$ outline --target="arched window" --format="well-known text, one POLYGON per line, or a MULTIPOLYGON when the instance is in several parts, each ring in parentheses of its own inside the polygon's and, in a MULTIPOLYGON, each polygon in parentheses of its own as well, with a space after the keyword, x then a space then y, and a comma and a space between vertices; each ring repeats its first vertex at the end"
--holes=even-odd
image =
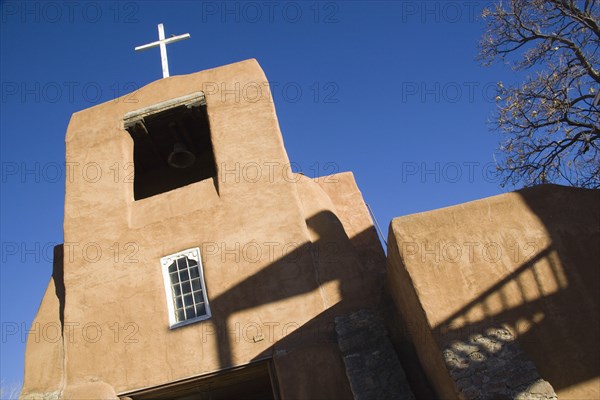
POLYGON ((161 258, 161 263, 169 312, 169 323, 171 328, 173 328, 194 322, 207 319, 211 316, 203 273, 199 247, 186 250, 161 258))

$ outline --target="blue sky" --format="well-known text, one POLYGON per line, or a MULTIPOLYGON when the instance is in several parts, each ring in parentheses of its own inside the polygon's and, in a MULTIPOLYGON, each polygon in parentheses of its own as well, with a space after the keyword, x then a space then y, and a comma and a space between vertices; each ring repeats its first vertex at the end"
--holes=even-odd
POLYGON ((0 306, 2 326, 0 376, 3 386, 22 381, 26 330, 30 327, 51 274, 52 245, 62 242, 65 166, 64 137, 71 113, 117 98, 162 77, 158 48, 136 54, 133 47, 157 40, 157 23, 164 23, 167 36, 189 32, 192 38, 168 46, 171 75, 186 74, 256 57, 271 83, 275 105, 288 154, 296 169, 312 176, 352 170, 364 197, 373 210, 385 234, 391 218, 443 207, 505 192, 491 173, 500 138, 489 130, 488 120, 493 116, 496 82, 516 80, 509 66, 481 67, 476 60, 477 43, 485 27, 479 17, 487 2, 467 1, 226 2, 216 1, 170 1, 29 2, 3 1, 1 12, 1 163, 2 167, 1 214, 2 253, 0 306))

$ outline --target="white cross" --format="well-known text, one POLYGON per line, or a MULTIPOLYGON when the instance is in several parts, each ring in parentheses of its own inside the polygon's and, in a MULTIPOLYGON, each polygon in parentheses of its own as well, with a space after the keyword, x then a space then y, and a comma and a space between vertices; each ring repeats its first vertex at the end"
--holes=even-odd
POLYGON ((166 45, 178 41, 190 38, 190 34, 188 33, 181 35, 177 36, 173 36, 165 40, 164 27, 161 22, 158 27, 159 40, 148 44, 135 47, 135 51, 143 51, 155 47, 159 46, 160 48, 162 66, 163 74, 163 78, 170 77, 169 72, 166 45))

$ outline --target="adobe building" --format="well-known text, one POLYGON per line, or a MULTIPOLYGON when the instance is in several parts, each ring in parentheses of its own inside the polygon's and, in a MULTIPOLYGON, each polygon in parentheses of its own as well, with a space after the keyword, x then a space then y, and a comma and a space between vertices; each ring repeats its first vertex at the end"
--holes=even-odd
POLYGON ((542 185, 446 208, 397 218, 392 221, 389 232, 387 285, 391 288, 395 315, 401 315, 405 323, 404 338, 413 343, 428 380, 439 398, 496 399, 600 399, 600 221, 600 190, 582 189, 552 185, 542 185))
MULTIPOLYGON (((64 244, 56 250, 53 276, 33 326, 61 325, 62 339, 54 342, 30 334, 26 352, 25 380, 21 398, 116 399, 353 398, 334 328, 335 318, 363 309, 376 309, 380 304, 386 260, 368 211, 351 173, 343 173, 315 180, 291 172, 266 78, 255 59, 215 69, 158 80, 127 96, 73 114, 66 136, 66 160, 75 170, 73 181, 66 182, 64 244)), ((352 326, 352 319, 338 326, 352 326)), ((395 355, 389 362, 399 365, 395 355)))
POLYGON ((205 71, 157 80, 132 94, 73 114, 66 136, 66 158, 74 173, 66 183, 64 244, 55 249, 54 271, 27 342, 22 399, 413 399, 417 398, 472 399, 495 398, 537 399, 600 397, 598 338, 598 276, 600 227, 599 192, 551 186, 538 187, 454 207, 398 218, 391 222, 387 262, 368 209, 350 172, 312 179, 291 171, 265 75, 254 59, 205 71), (48 337, 46 327, 60 327, 60 337, 48 337))

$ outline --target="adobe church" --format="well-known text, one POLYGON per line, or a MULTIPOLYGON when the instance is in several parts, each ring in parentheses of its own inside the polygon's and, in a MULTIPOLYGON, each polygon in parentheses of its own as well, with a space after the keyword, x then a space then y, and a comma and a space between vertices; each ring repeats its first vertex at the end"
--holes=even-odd
POLYGON ((599 309, 600 192, 549 185, 501 195, 435 211, 396 218, 391 222, 386 257, 364 201, 351 172, 312 179, 292 172, 265 75, 254 59, 218 68, 155 81, 132 94, 73 114, 66 135, 66 161, 87 171, 66 183, 64 244, 56 247, 53 274, 34 323, 59 325, 63 333, 59 341, 29 335, 25 358, 25 380, 20 399, 432 399, 590 399, 600 397, 599 309))

